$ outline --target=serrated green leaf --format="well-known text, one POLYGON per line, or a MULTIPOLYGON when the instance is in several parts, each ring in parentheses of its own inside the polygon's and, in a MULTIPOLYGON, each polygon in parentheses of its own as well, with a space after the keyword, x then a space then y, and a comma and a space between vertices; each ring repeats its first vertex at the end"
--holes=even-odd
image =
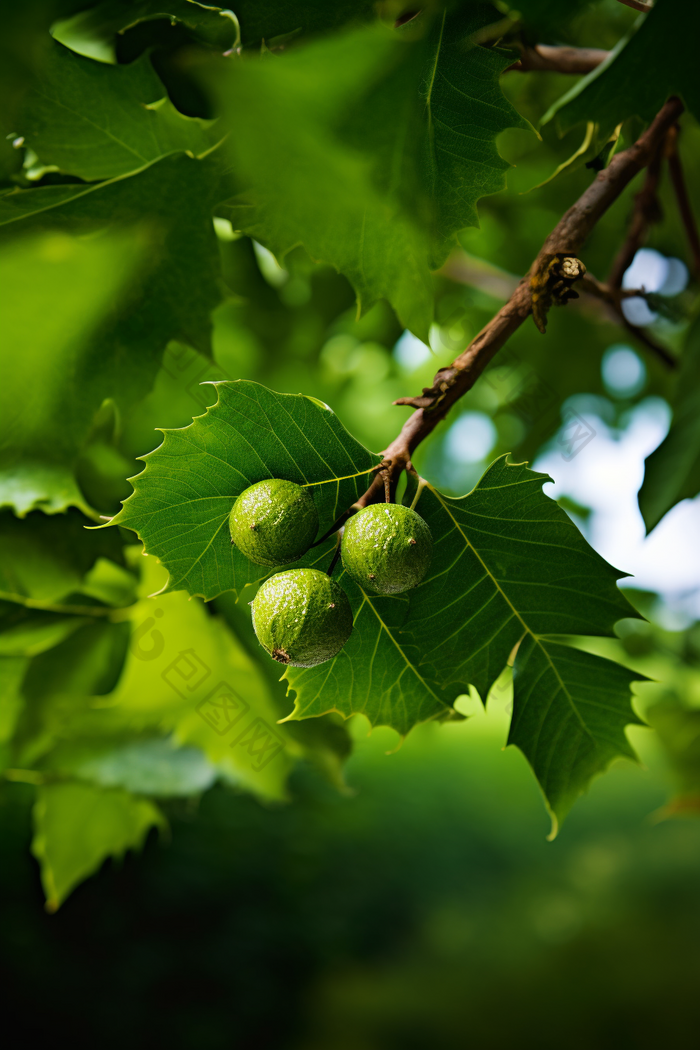
POLYGON ((17 132, 37 156, 39 165, 50 166, 89 181, 112 178, 132 172, 173 153, 186 152, 195 157, 207 152, 217 141, 205 122, 180 115, 165 94, 165 88, 153 69, 148 56, 144 55, 129 65, 111 66, 79 56, 60 44, 54 43, 44 67, 27 95, 21 115, 17 122, 17 132))
POLYGON ((432 314, 432 288, 429 271, 443 262, 457 229, 477 223, 476 204, 479 198, 503 188, 506 165, 495 148, 495 136, 507 126, 527 126, 500 92, 498 75, 512 60, 512 54, 469 44, 472 33, 493 16, 493 10, 478 4, 457 15, 442 13, 432 23, 427 12, 422 17, 423 36, 417 40, 374 27, 335 35, 271 59, 245 58, 224 70, 216 87, 233 133, 227 144, 247 191, 223 210, 236 227, 252 234, 280 256, 300 242, 314 258, 330 263, 351 279, 362 311, 382 296, 390 301, 403 323, 426 341, 432 314))
POLYGON ((121 791, 104 791, 86 784, 71 783, 46 785, 39 788, 34 811, 34 836, 31 850, 41 865, 41 875, 49 911, 55 911, 77 885, 96 871, 108 856, 121 856, 129 849, 140 849, 150 828, 166 826, 165 818, 154 804, 121 791))
POLYGON ((647 121, 652 119, 669 96, 678 94, 696 117, 700 116, 700 87, 695 73, 696 51, 695 41, 700 30, 700 12, 696 5, 679 5, 671 0, 657 0, 652 10, 638 20, 628 37, 623 38, 606 61, 585 77, 551 107, 543 119, 543 125, 552 120, 560 136, 581 122, 592 122, 597 126, 596 135, 598 146, 602 146, 620 123, 635 115, 647 121))
POLYGON ((636 761, 636 756, 625 734, 627 724, 644 724, 635 714, 630 703, 630 682, 646 677, 611 661, 547 639, 537 638, 530 634, 525 637, 517 652, 514 667, 514 692, 513 713, 508 742, 519 747, 530 763, 543 791, 552 819, 552 839, 574 802, 585 791, 593 777, 604 772, 615 758, 622 757, 636 761))
POLYGON ((658 447, 646 458, 644 479, 638 495, 639 507, 649 533, 669 510, 682 499, 695 497, 700 490, 700 387, 697 380, 700 375, 700 319, 696 319, 687 334, 673 402, 673 420, 668 434, 658 447))
POLYGON ((519 745, 529 759, 556 820, 560 821, 595 773, 603 771, 616 754, 628 757, 632 754, 623 732, 625 724, 638 721, 630 705, 629 682, 636 677, 611 662, 577 652, 550 638, 570 634, 612 636, 614 623, 622 618, 639 616, 615 584, 622 575, 590 547, 566 513, 541 491, 548 477, 501 458, 489 467, 472 493, 461 499, 447 498, 428 486, 421 494, 417 508, 433 530, 434 559, 426 580, 412 592, 409 613, 402 630, 406 645, 427 679, 439 684, 450 701, 472 683, 485 699, 516 645, 513 742, 519 745), (541 742, 528 732, 532 725, 542 726, 541 742), (549 746, 554 738, 559 742, 556 752, 549 746))
POLYGON ((191 0, 138 0, 126 4, 117 0, 105 1, 58 22, 51 27, 52 36, 73 51, 101 62, 116 62, 115 37, 143 22, 166 18, 171 24, 181 24, 190 31, 195 41, 213 46, 222 51, 230 49, 237 41, 237 24, 232 12, 210 5, 199 4, 191 0))
POLYGON ((367 486, 367 474, 381 460, 353 439, 328 407, 303 395, 280 395, 249 381, 216 383, 219 402, 185 429, 165 431, 163 445, 144 457, 147 468, 133 480, 134 491, 112 523, 133 529, 143 541, 147 552, 156 556, 170 573, 167 590, 185 589, 208 600, 229 589, 240 594, 245 586, 259 581, 270 573, 249 562, 231 543, 227 525, 233 502, 242 490, 263 478, 278 477, 314 487, 322 535, 367 486))

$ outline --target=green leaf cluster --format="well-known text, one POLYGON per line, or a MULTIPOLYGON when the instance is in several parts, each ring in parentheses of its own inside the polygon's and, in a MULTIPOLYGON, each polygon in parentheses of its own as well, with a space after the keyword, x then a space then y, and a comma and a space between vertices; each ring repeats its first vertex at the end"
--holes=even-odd
MULTIPOLYGON (((422 473, 442 480, 405 494, 432 529, 436 557, 420 587, 396 597, 371 596, 341 575, 354 615, 354 634, 338 657, 316 668, 287 670, 283 686, 252 635, 247 603, 266 574, 230 546, 225 523, 237 493, 259 479, 282 476, 312 489, 323 535, 364 490, 381 457, 367 450, 389 442, 398 425, 385 408, 411 385, 431 384, 435 360, 411 369, 390 352, 405 327, 450 357, 494 312, 492 292, 434 275, 460 239, 491 263, 521 274, 575 192, 551 186, 527 210, 502 193, 509 162, 522 156, 527 177, 542 165, 531 123, 554 101, 551 88, 527 90, 501 75, 515 57, 500 41, 504 5, 431 3, 405 23, 391 4, 243 3, 233 12, 184 0, 76 4, 48 1, 8 10, 3 50, 0 172, 1 326, 4 348, 0 451, 0 756, 6 777, 36 785, 34 852, 52 910, 107 858, 141 846, 151 828, 164 829, 171 798, 196 798, 218 779, 270 801, 289 797, 289 776, 300 761, 312 764, 339 788, 350 742, 342 720, 359 713, 404 735, 418 722, 460 718, 461 696, 514 687, 511 741, 526 753, 556 821, 612 758, 632 755, 623 730, 634 720, 628 687, 636 675, 590 649, 632 612, 615 586, 619 575, 590 549, 563 510, 542 494, 544 477, 498 456, 486 472, 447 475, 441 430, 416 455, 422 473), (113 515, 126 499, 111 528, 86 529, 113 515), (129 499, 126 480, 146 460, 129 499)), ((515 342, 514 395, 494 370, 464 403, 497 419, 499 454, 514 446, 532 451, 559 426, 557 410, 539 427, 526 416, 527 383, 545 374, 558 402, 600 383, 598 363, 614 329, 584 315, 553 316, 547 341, 524 328, 515 342)), ((671 90, 696 111, 694 89, 682 67, 693 33, 671 43, 670 0, 664 0, 598 75, 585 78, 556 109, 559 129, 593 121, 603 135, 633 114, 647 120, 671 90), (653 39, 664 57, 638 91, 630 71, 648 60, 653 39)), ((650 526, 678 499, 694 494, 694 330, 690 331, 670 437, 650 459, 641 500, 650 526)), ((527 0, 521 23, 557 40, 574 25, 544 0, 527 0)), ((330 537, 297 563, 326 570, 336 542, 330 537)), ((591 245, 594 269, 613 252, 616 228, 591 245)))

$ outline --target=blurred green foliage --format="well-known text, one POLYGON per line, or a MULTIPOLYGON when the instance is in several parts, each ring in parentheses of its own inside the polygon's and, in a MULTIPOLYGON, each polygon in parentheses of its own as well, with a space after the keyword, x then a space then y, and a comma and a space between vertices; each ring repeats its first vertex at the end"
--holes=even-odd
MULTIPOLYGON (((635 728, 630 735, 649 769, 617 765, 578 805, 562 839, 545 845, 547 823, 535 783, 516 749, 506 750, 510 673, 498 680, 485 716, 473 695, 458 702, 467 722, 418 730, 390 757, 398 741, 387 729, 361 740, 365 727, 333 716, 277 726, 292 702, 251 637, 246 610, 224 594, 208 605, 179 593, 147 598, 166 581, 126 530, 86 531, 99 515, 113 516, 163 429, 185 427, 217 399, 209 380, 243 378, 326 401, 358 440, 377 452, 393 438, 406 414, 391 401, 419 391, 490 320, 560 217, 594 177, 588 153, 562 177, 546 181, 581 145, 584 127, 541 139, 531 130, 572 84, 564 75, 503 73, 501 110, 521 115, 493 140, 510 168, 507 189, 479 202, 479 226, 462 231, 452 267, 423 278, 421 295, 435 307, 426 345, 413 337, 383 297, 358 319, 356 287, 291 236, 281 261, 231 224, 243 180, 217 150, 210 79, 238 39, 236 22, 195 4, 2 3, 2 182, 4 325, 0 626, 0 753, 7 781, 0 794, 5 979, 11 1011, 27 1037, 48 1039, 65 1026, 78 1041, 212 1047, 386 1048, 482 1046, 597 1047, 684 1045, 696 1028, 698 825, 649 817, 698 813, 699 627, 673 632, 658 627, 653 597, 637 596, 652 622, 623 620, 618 637, 587 647, 657 681, 635 686, 635 708, 659 733, 635 728), (232 750, 216 726, 241 713, 262 722, 282 747, 262 769, 250 736, 232 750), (56 124, 56 98, 37 102, 39 87, 74 88, 79 76, 101 85, 85 116, 56 124), (99 120, 99 107, 116 79, 137 84, 119 121, 99 120), (31 808, 46 894, 53 907, 93 871, 55 917, 42 916, 38 870, 29 853, 31 808), (143 856, 101 866, 168 820, 173 840, 167 849, 152 831, 143 856), (115 126, 135 139, 101 150, 115 126)), ((444 492, 460 495, 475 484, 489 461, 507 451, 522 461, 557 434, 571 397, 591 394, 609 425, 620 428, 643 397, 674 398, 672 378, 645 348, 646 384, 633 395, 612 395, 602 382, 601 360, 622 331, 591 299, 552 312, 547 338, 525 324, 484 377, 415 453, 416 468, 444 492), (457 456, 450 436, 462 422, 487 434, 472 456, 457 456)), ((489 66, 504 66, 518 40, 614 47, 636 16, 614 0, 577 5, 521 0, 516 26, 502 21, 517 5, 498 3, 491 16, 506 34, 489 66)), ((349 26, 364 40, 371 4, 245 4, 238 7, 242 49, 272 63, 310 35, 349 26)), ((584 251, 588 270, 602 279, 626 233, 636 183, 599 223, 584 251)), ((660 189, 663 216, 646 242, 665 256, 691 259, 667 178, 660 189)), ((695 300, 696 276, 649 332, 680 355, 695 300)), ((692 203, 700 208, 700 133, 687 114, 679 137, 692 203)), ((254 157, 274 185, 288 158, 266 151, 254 157)), ((239 118, 265 139, 269 99, 239 118)), ((620 147, 630 144, 640 125, 633 119, 622 127, 620 147)), ((342 123, 341 162, 358 127, 342 123)), ((384 24, 408 12, 406 5, 385 4, 384 24)), ((676 486, 662 508, 696 492, 676 486)), ((328 180, 339 168, 320 152, 328 180)), ((679 411, 696 372, 680 386, 679 411)), ((276 131, 294 140, 293 123, 276 131)))

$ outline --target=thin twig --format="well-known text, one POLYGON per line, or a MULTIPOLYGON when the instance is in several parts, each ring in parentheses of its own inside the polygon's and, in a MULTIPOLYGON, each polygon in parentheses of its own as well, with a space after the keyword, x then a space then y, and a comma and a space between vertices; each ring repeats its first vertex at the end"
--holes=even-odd
POLYGON ((646 299, 649 294, 644 288, 634 289, 617 289, 606 283, 600 281, 588 273, 577 282, 577 289, 585 292, 609 304, 613 305, 618 301, 633 298, 642 298, 646 299))
POLYGON ((635 196, 633 213, 626 238, 615 258, 608 276, 608 285, 613 288, 621 288, 624 275, 631 264, 637 252, 646 239, 649 227, 661 220, 662 214, 658 196, 664 142, 662 140, 648 166, 644 183, 641 189, 635 196))
POLYGON ((692 254, 694 271, 696 276, 700 276, 700 239, 696 222, 691 203, 689 198, 677 145, 679 130, 678 125, 674 125, 669 131, 666 141, 666 154, 669 166, 669 172, 686 234, 692 254))
POLYGON ((587 74, 600 65, 609 55, 608 51, 595 48, 581 48, 538 44, 533 46, 521 45, 521 59, 507 68, 504 72, 517 71, 521 72, 536 71, 546 71, 574 75, 587 74))
POLYGON ((607 303, 610 307, 616 321, 640 342, 662 360, 667 367, 674 369, 678 366, 677 359, 664 347, 652 339, 645 331, 628 320, 622 308, 622 300, 639 297, 646 299, 648 293, 643 289, 620 289, 598 281, 592 275, 588 274, 578 282, 578 287, 583 291, 607 303))
MULTIPOLYGON (((384 451, 382 469, 389 469, 394 487, 401 473, 410 461, 412 452, 435 428, 456 402, 470 389, 499 350, 530 314, 532 305, 531 279, 546 267, 554 254, 561 252, 576 254, 602 216, 634 177, 652 161, 671 126, 677 121, 684 108, 679 98, 671 98, 665 104, 652 123, 633 145, 616 155, 573 206, 568 210, 545 241, 528 274, 522 278, 510 299, 451 365, 438 371, 432 387, 424 389, 419 397, 399 399, 395 404, 411 405, 416 409, 403 425, 398 436, 384 451)), ((370 486, 353 507, 357 509, 381 500, 384 494, 384 479, 378 471, 370 486)))
POLYGON ((326 573, 330 578, 341 555, 341 544, 343 529, 341 528, 337 534, 337 541, 335 550, 326 573))

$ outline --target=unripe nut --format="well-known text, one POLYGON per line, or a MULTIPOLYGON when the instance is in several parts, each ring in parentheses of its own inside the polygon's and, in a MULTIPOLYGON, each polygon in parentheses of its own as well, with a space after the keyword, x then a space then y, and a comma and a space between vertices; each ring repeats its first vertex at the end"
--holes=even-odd
POLYGON ((301 667, 311 667, 331 659, 342 649, 352 632, 353 622, 352 610, 347 596, 338 583, 319 570, 300 568, 276 574, 263 583, 251 605, 253 625, 258 641, 273 659, 282 664, 301 667))
POLYGON ((229 526, 232 541, 244 555, 256 564, 271 567, 280 566, 296 560, 307 551, 315 539, 318 529, 318 513, 309 489, 283 479, 266 479, 250 486, 238 496, 230 513, 229 526))
POLYGON ((362 587, 381 594, 397 594, 416 586, 424 577, 430 564, 432 553, 432 535, 426 522, 413 510, 405 506, 387 503, 370 505, 351 517, 345 526, 342 542, 342 559, 344 567, 353 579, 362 587))

